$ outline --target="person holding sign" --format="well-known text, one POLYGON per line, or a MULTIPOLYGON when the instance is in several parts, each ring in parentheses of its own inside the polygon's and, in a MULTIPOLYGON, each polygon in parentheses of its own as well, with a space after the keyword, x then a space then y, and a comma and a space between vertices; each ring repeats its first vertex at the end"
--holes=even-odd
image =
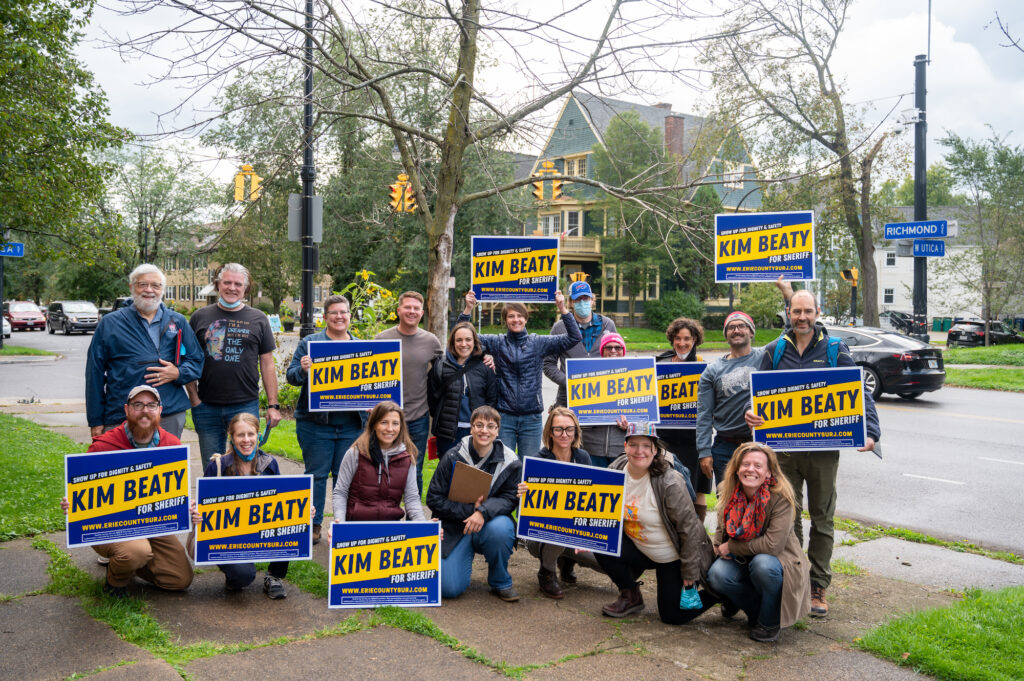
POLYGON ((697 515, 682 474, 674 469, 652 423, 629 423, 626 434, 625 454, 612 463, 611 468, 626 471, 624 495, 624 531, 620 556, 596 554, 597 561, 620 590, 619 599, 603 607, 602 612, 607 616, 619 618, 643 611, 644 603, 637 579, 648 569, 656 570, 658 611, 663 623, 677 625, 691 621, 713 605, 716 599, 707 592, 695 590, 704 581, 715 554, 711 542, 697 515))
POLYGON ((742 608, 752 625, 749 635, 754 641, 771 642, 778 640, 780 627, 789 627, 810 610, 810 580, 807 562, 793 528, 795 513, 794 491, 781 470, 775 453, 770 447, 757 443, 746 443, 737 448, 727 468, 721 491, 715 540, 717 559, 708 572, 708 584, 726 600, 722 614, 729 618, 742 608))
MULTIPOLYGON (((172 535, 95 545, 91 548, 99 555, 98 561, 106 566, 107 572, 103 590, 117 599, 127 597, 127 587, 134 574, 164 590, 183 591, 189 587, 193 579, 192 567, 182 543, 172 535)), ((158 389, 149 385, 139 385, 129 391, 124 409, 125 419, 120 425, 98 436, 88 448, 88 453, 107 452, 154 447, 180 446, 181 442, 176 436, 160 427, 162 407, 158 389)), ((67 497, 63 497, 61 507, 66 514, 70 506, 67 497)))
MULTIPOLYGON (((662 437, 668 448, 688 471, 691 484, 696 494, 695 507, 699 518, 704 521, 707 509, 705 494, 711 493, 711 476, 705 474, 701 467, 696 445, 696 431, 691 429, 674 428, 670 429, 662 428, 662 437)), ((656 362, 704 362, 703 358, 696 352, 704 338, 704 331, 700 322, 689 318, 681 317, 674 320, 666 330, 666 337, 673 348, 657 356, 656 362)))
MULTIPOLYGON (((779 452, 778 457, 782 472, 794 488, 796 511, 794 525, 796 536, 802 546, 803 530, 800 519, 803 508, 803 486, 807 485, 807 508, 811 521, 807 554, 810 561, 811 597, 811 616, 824 617, 829 612, 825 591, 831 583, 831 558, 834 542, 833 520, 837 501, 836 484, 839 461, 839 450, 827 451, 779 452)), ((805 289, 793 294, 789 306, 790 331, 766 347, 761 357, 760 371, 823 368, 831 366, 856 367, 848 347, 838 339, 831 339, 824 328, 816 324, 820 311, 813 295, 805 289)), ((869 391, 864 390, 863 395, 865 409, 867 437, 865 446, 857 451, 872 451, 881 434, 875 404, 869 391)), ((749 428, 761 426, 765 421, 749 408, 744 415, 749 428)))
MULTIPOLYGON (((205 468, 204 477, 280 475, 279 465, 275 458, 259 449, 259 419, 250 413, 241 411, 232 418, 228 426, 228 436, 229 452, 212 455, 210 463, 205 468)), ((256 567, 254 563, 231 563, 216 565, 225 575, 225 590, 238 592, 253 582, 256 576, 256 567)), ((286 577, 290 561, 269 562, 263 589, 269 599, 282 599, 288 597, 281 579, 286 577)), ((203 520, 194 501, 192 507, 193 524, 197 525, 203 520)), ((317 510, 312 507, 310 522, 317 510)))
POLYGON ((354 338, 349 330, 351 315, 348 299, 340 295, 331 295, 324 302, 326 327, 320 331, 301 339, 296 347, 286 375, 289 384, 302 387, 295 409, 296 433, 302 452, 306 475, 313 475, 313 505, 316 509, 313 524, 313 543, 317 544, 321 539, 323 512, 326 501, 327 479, 330 475, 336 487, 343 457, 362 430, 361 413, 353 411, 310 412, 308 390, 310 369, 312 362, 309 352, 309 341, 348 341, 354 338))
MULTIPOLYGON (((584 448, 590 455, 592 465, 605 468, 623 452, 624 442, 624 435, 627 425, 626 417, 620 414, 616 425, 587 426, 583 429, 582 442, 584 448)), ((624 357, 626 352, 625 339, 615 331, 603 334, 599 344, 599 356, 603 358, 624 357)))
MULTIPOLYGON (((577 562, 596 570, 601 571, 592 552, 586 551, 577 553, 574 549, 527 539, 526 545, 529 552, 540 560, 540 568, 538 572, 539 587, 542 594, 552 599, 562 599, 564 594, 555 572, 557 566, 563 583, 574 584, 578 581, 573 569, 577 562)), ((591 458, 586 450, 582 448, 581 428, 574 412, 565 407, 552 407, 544 427, 543 436, 544 446, 538 451, 537 458, 591 466, 591 458)), ((528 492, 528 483, 520 482, 517 487, 517 492, 520 497, 528 492)))
POLYGON ((432 431, 437 439, 437 451, 441 456, 469 433, 469 421, 471 413, 479 406, 496 404, 498 396, 497 378, 492 368, 484 364, 483 351, 475 328, 470 322, 460 322, 452 329, 445 354, 435 360, 428 373, 428 399, 432 421, 432 431))
MULTIPOLYGON (((563 294, 558 290, 554 296, 566 330, 565 334, 542 336, 525 331, 530 314, 524 305, 516 302, 507 303, 502 310, 502 320, 508 329, 505 335, 481 335, 480 339, 485 351, 493 356, 499 384, 498 410, 501 414, 500 441, 513 452, 518 452, 519 458, 535 455, 540 448, 541 426, 543 408, 542 385, 543 361, 545 357, 562 353, 579 343, 582 338, 574 316, 568 311, 563 294)), ((471 290, 465 295, 465 307, 457 322, 471 322, 471 315, 477 304, 476 294, 471 290)))
POLYGON ((443 533, 441 553, 442 597, 456 598, 469 587, 474 553, 483 554, 488 564, 488 582, 491 593, 507 603, 520 600, 508 571, 508 564, 515 542, 515 525, 511 515, 518 505, 517 483, 522 477, 522 464, 515 454, 497 439, 502 416, 491 406, 481 406, 471 414, 471 435, 464 438, 441 458, 428 489, 426 501, 434 516, 441 520, 443 533), (471 504, 453 500, 461 477, 455 472, 458 464, 471 467, 490 476, 489 489, 471 504))
POLYGON ((334 522, 357 521, 395 521, 405 518, 415 521, 426 521, 414 475, 409 472, 415 469, 418 452, 409 435, 403 410, 394 402, 385 401, 378 404, 371 410, 365 431, 357 438, 343 459, 333 494, 334 522))

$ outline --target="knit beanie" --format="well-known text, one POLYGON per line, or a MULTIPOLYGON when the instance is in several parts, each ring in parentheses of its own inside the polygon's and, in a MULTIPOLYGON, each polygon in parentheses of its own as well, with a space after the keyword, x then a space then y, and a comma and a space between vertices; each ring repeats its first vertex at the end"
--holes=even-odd
POLYGON ((610 332, 602 335, 599 345, 599 354, 603 355, 603 351, 606 345, 611 343, 615 343, 621 346, 624 354, 626 349, 626 345, 622 336, 618 333, 610 332))
POLYGON ((737 310, 730 313, 726 318, 723 326, 723 330, 727 329, 731 322, 740 321, 746 324, 749 328, 752 334, 754 334, 756 330, 754 321, 749 315, 741 311, 737 310))

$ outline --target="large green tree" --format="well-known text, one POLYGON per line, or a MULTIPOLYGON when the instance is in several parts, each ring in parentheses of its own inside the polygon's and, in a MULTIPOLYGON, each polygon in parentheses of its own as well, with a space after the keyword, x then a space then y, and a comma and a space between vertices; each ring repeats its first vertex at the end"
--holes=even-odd
POLYGON ((110 245, 106 233, 94 231, 79 218, 103 194, 106 165, 97 159, 103 151, 118 145, 129 133, 108 123, 106 97, 74 53, 94 2, 90 0, 11 0, 0 4, 0 22, 4 36, 0 43, 0 205, 3 209, 2 225, 13 230, 15 237, 46 237, 33 240, 35 258, 66 254, 88 262, 104 255, 110 245))

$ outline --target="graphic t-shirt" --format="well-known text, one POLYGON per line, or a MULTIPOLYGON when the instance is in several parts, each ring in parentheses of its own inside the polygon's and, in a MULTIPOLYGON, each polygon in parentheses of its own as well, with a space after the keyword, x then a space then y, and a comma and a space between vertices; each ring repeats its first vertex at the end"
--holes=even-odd
POLYGON ((627 471, 624 494, 624 530, 640 551, 653 561, 659 563, 670 563, 680 558, 665 528, 654 494, 648 473, 638 480, 634 480, 627 471))
POLYGON ((205 362, 199 384, 199 397, 205 403, 223 405, 241 403, 257 399, 259 394, 259 356, 275 349, 276 345, 267 316, 261 311, 246 305, 235 311, 227 311, 214 304, 199 310, 192 315, 189 322, 205 354, 205 362))

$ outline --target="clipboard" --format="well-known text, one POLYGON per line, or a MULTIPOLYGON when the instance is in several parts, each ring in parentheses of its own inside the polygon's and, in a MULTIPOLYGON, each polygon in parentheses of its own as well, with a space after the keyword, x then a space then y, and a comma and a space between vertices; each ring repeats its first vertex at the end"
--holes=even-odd
POLYGON ((486 499, 489 493, 493 475, 459 460, 455 465, 451 484, 448 493, 448 499, 460 503, 474 504, 482 496, 486 499))

